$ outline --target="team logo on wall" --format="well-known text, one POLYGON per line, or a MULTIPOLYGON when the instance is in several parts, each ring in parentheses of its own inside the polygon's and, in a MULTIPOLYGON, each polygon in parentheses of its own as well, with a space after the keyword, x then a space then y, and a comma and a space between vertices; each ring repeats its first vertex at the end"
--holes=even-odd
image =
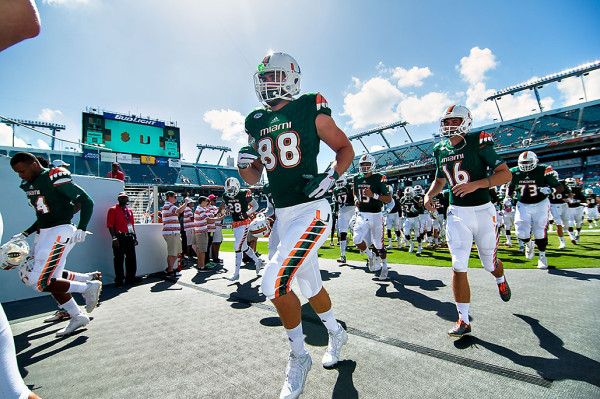
POLYGON ((130 140, 130 136, 128 132, 123 132, 121 135, 121 140, 124 142, 128 142, 130 140))

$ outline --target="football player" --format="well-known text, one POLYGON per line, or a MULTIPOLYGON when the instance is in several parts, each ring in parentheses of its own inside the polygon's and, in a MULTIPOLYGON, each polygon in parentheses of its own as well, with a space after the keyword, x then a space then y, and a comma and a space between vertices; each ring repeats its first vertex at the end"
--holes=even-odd
POLYGON ((342 175, 336 182, 336 186, 333 190, 333 197, 338 215, 339 242, 341 255, 337 262, 342 263, 346 262, 347 239, 350 222, 350 220, 354 214, 355 206, 355 200, 352 188, 348 183, 347 175, 342 175))
POLYGON ((467 268, 473 240, 475 240, 482 266, 495 277, 501 299, 506 302, 510 300, 511 292, 505 277, 502 262, 496 257, 498 244, 496 210, 490 201, 489 188, 509 182, 511 174, 507 165, 495 152, 493 138, 485 132, 470 134, 472 120, 469 109, 460 105, 453 105, 446 110, 440 120, 440 136, 447 138, 434 146, 434 156, 436 164, 436 178, 429 189, 424 200, 426 208, 433 211, 433 197, 440 193, 447 182, 451 189, 447 214, 447 240, 452 259, 453 276, 452 285, 459 319, 455 327, 448 332, 449 336, 458 337, 471 334, 471 324, 469 318, 470 290, 467 275, 467 268), (488 176, 487 167, 494 171, 488 176))
POLYGON ((413 188, 409 186, 404 189, 404 194, 401 200, 401 206, 403 210, 404 218, 403 230, 406 242, 411 244, 410 245, 408 253, 413 253, 415 246, 415 240, 417 241, 417 255, 421 255, 422 247, 422 240, 424 229, 419 216, 420 214, 420 210, 423 206, 423 202, 418 200, 420 199, 415 196, 413 188), (414 240, 413 241, 411 232, 414 232, 414 240))
POLYGON ((585 189, 585 193, 587 205, 587 218, 590 228, 594 227, 598 227, 598 221, 599 217, 598 208, 598 198, 591 188, 585 189))
POLYGON ((285 53, 272 53, 263 59, 254 75, 255 92, 265 106, 250 113, 246 118, 245 127, 249 137, 249 144, 238 152, 238 168, 241 177, 250 184, 258 182, 265 168, 275 206, 280 240, 276 251, 264 269, 261 287, 263 294, 269 298, 277 309, 291 346, 285 382, 279 398, 297 398, 303 391, 307 374, 313 361, 305 347, 301 321, 301 303, 291 288, 292 280, 297 277, 301 292, 307 299, 329 332, 329 343, 321 364, 329 368, 338 362, 341 348, 349 336, 334 317, 330 298, 322 283, 318 262, 318 250, 326 240, 331 227, 331 206, 324 196, 352 162, 354 155, 352 146, 344 132, 338 128, 333 119, 327 102, 321 94, 313 93, 294 98, 300 92, 301 74, 297 60, 285 53), (328 145, 337 156, 326 173, 318 173, 317 159, 320 141, 328 145))
POLYGON ((225 182, 225 191, 223 198, 227 211, 233 219, 232 224, 234 235, 234 249, 236 258, 235 263, 235 269, 234 274, 226 278, 231 281, 235 281, 239 279, 239 273, 241 266, 243 254, 247 254, 255 264, 257 274, 259 273, 263 263, 262 259, 258 258, 253 250, 247 245, 248 226, 251 221, 250 217, 258 208, 258 203, 252 196, 251 191, 247 189, 241 189, 238 179, 234 177, 230 177, 225 182), (252 210, 249 212, 249 205, 252 210))
MULTIPOLYGON (((429 210, 425 209, 423 202, 424 202, 424 191, 421 185, 416 185, 413 189, 415 198, 419 204, 418 210, 420 223, 422 228, 422 233, 421 242, 425 242, 427 246, 431 245, 433 236, 433 219, 430 214, 429 210)), ((417 253, 420 254, 420 251, 417 253)))
POLYGON ((392 199, 382 174, 374 173, 376 163, 375 158, 370 154, 363 154, 358 163, 360 173, 354 177, 354 185, 353 189, 356 200, 358 211, 353 233, 353 239, 356 246, 367 255, 368 259, 367 263, 369 270, 374 271, 381 269, 379 280, 387 279, 388 270, 387 263, 387 257, 384 245, 382 205, 391 202, 392 199), (373 246, 375 254, 370 250, 369 245, 373 246))
MULTIPOLYGON (((385 223, 386 227, 388 240, 388 244, 387 249, 393 249, 392 231, 394 230, 397 242, 399 248, 401 241, 402 233, 401 235, 400 214, 399 215, 400 207, 400 198, 397 192, 392 196, 392 200, 387 206, 387 214, 385 223)), ((393 192, 393 190, 389 190, 389 192, 393 192)))
POLYGON ((578 243, 581 230, 583 223, 583 214, 584 208, 583 204, 587 204, 587 200, 578 181, 574 178, 570 177, 565 179, 565 183, 571 191, 571 195, 569 196, 568 203, 569 213, 574 227, 568 228, 569 232, 573 232, 575 227, 574 238, 570 241, 574 244, 578 243))
POLYGON ((58 303, 59 307, 67 311, 71 317, 68 326, 55 333, 59 337, 69 335, 75 330, 88 324, 90 319, 86 314, 82 313, 71 294, 75 292, 80 293, 85 300, 87 313, 93 312, 97 304, 102 286, 101 281, 71 281, 62 277, 67 255, 76 243, 83 242, 88 233, 86 230, 93 211, 93 201, 83 189, 73 182, 69 171, 61 167, 50 169, 43 168, 33 154, 25 152, 19 152, 12 157, 10 163, 12 168, 22 180, 21 187, 25 192, 30 203, 36 211, 36 221, 27 229, 14 238, 26 237, 37 231, 38 235, 34 250, 34 267, 21 278, 25 284, 36 290, 50 293, 58 303), (77 228, 71 224, 75 202, 81 205, 80 219, 77 228))
MULTIPOLYGON (((568 209, 567 201, 571 193, 570 188, 561 181, 559 180, 563 186, 563 193, 552 192, 549 197, 551 215, 556 226, 557 235, 560 243, 557 249, 563 249, 567 247, 564 240, 564 226, 571 227, 572 230, 572 221, 571 221, 568 209)), ((552 173, 558 181, 558 172, 554 171, 552 173)), ((576 241, 573 235, 573 232, 569 231, 572 241, 576 241)))

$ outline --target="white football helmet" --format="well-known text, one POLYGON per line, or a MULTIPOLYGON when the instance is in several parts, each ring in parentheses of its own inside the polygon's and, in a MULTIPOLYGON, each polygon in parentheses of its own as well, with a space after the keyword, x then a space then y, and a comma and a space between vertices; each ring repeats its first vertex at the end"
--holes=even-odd
POLYGON ((577 187, 577 182, 574 178, 570 177, 565 179, 565 184, 569 187, 577 187))
POLYGON ((249 226, 249 230, 254 236, 259 237, 264 237, 269 235, 271 230, 270 226, 264 214, 260 213, 253 219, 249 226))
POLYGON ((589 195, 593 194, 593 189, 589 188, 586 188, 585 191, 585 195, 589 195))
POLYGON ((348 182, 347 176, 344 174, 343 173, 336 182, 336 187, 338 188, 342 188, 346 186, 348 182))
POLYGON ((259 100, 265 104, 277 99, 292 100, 294 96, 300 92, 301 80, 301 73, 300 68, 296 60, 288 54, 280 52, 267 55, 258 66, 254 76, 254 82, 256 94, 259 100), (274 74, 272 81, 266 79, 265 74, 273 72, 274 74))
POLYGON ((236 196, 239 192, 241 187, 239 182, 237 178, 233 177, 229 177, 225 182, 224 187, 225 190, 228 195, 232 197, 236 196))
POLYGON ((404 196, 410 198, 414 196, 414 192, 413 188, 409 186, 404 189, 404 196))
POLYGON ((531 151, 525 151, 519 155, 518 162, 518 166, 521 171, 526 172, 534 170, 537 167, 538 159, 535 153, 531 151))
POLYGON ((29 255, 30 251, 29 245, 25 240, 21 239, 14 239, 16 240, 11 240, 1 246, 0 247, 0 269, 7 270, 13 269, 18 267, 25 263, 29 255))
POLYGON ((423 193, 423 189, 421 185, 415 185, 413 188, 414 195, 422 195, 423 193))
POLYGON ((444 115, 440 119, 440 135, 443 137, 449 137, 457 135, 464 135, 469 133, 471 129, 472 125, 472 118, 469 110, 467 107, 460 105, 453 105, 446 109, 444 115), (445 126, 445 120, 449 119, 451 118, 461 118, 462 120, 461 124, 457 126, 445 126))
POLYGON ((373 172, 375 169, 376 162, 374 157, 370 154, 363 154, 359 160, 358 165, 359 163, 359 168, 360 172, 364 174, 373 172))

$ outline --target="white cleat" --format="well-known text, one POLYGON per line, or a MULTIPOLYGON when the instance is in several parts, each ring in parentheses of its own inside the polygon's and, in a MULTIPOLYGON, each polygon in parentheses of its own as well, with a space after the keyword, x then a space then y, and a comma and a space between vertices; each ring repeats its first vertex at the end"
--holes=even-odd
POLYGON ((286 378, 280 394, 280 399, 296 399, 302 394, 305 384, 307 374, 312 365, 312 360, 309 354, 301 355, 297 355, 291 352, 289 356, 288 364, 286 370, 286 378))
POLYGON ((224 277, 228 280, 231 281, 235 281, 239 280, 239 275, 238 273, 234 273, 233 275, 229 277, 224 277))
POLYGON ((390 241, 390 244, 385 248, 387 249, 391 249, 389 250, 394 249, 393 245, 390 241))
POLYGON ((94 280, 87 282, 87 288, 82 294, 85 301, 85 307, 87 313, 91 313, 96 307, 98 303, 101 290, 102 290, 102 282, 94 280))
POLYGON ((88 316, 82 313, 72 318, 68 325, 64 328, 56 332, 56 337, 61 337, 69 335, 75 331, 75 330, 88 324, 90 320, 88 316))
POLYGON ((513 246, 512 242, 508 242, 508 241, 504 244, 508 247, 513 247, 513 246))
POLYGON ((371 257, 367 259, 367 265, 370 272, 374 271, 374 259, 375 258, 371 257))
POLYGON ((411 241, 409 251, 407 252, 412 253, 414 252, 414 248, 415 246, 413 241, 411 241))
POLYGON ((348 339, 348 335, 346 331, 338 323, 339 331, 334 333, 328 331, 329 336, 328 345, 327 349, 323 357, 322 361, 323 367, 329 368, 333 366, 338 363, 341 347, 346 343, 348 339))
POLYGON ((374 264, 373 269, 372 271, 376 272, 380 270, 381 270, 381 258, 377 256, 375 256, 374 259, 374 264))
POLYGON ((533 259, 535 255, 534 243, 533 241, 529 241, 525 246, 525 255, 526 259, 533 259))
POLYGON ((383 268, 381 272, 379 277, 377 278, 381 281, 389 280, 388 279, 388 270, 387 268, 383 268))
POLYGON ((548 264, 546 256, 541 256, 538 258, 538 262, 537 267, 539 269, 545 270, 548 269, 548 264))
POLYGON ((259 274, 261 269, 264 265, 264 260, 263 260, 259 258, 257 262, 255 262, 256 264, 256 272, 257 276, 259 274))
POLYGON ((561 242, 559 246, 558 245, 558 249, 562 249, 566 248, 566 246, 565 242, 561 242))

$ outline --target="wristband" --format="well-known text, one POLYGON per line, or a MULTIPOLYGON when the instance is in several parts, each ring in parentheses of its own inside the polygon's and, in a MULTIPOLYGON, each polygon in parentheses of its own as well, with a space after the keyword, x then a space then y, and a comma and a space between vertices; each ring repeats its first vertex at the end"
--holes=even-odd
POLYGON ((26 231, 23 231, 22 234, 26 237, 30 236, 28 235, 30 234, 26 231))
POLYGON ((378 195, 380 194, 374 193, 373 196, 374 199, 377 200, 378 200, 380 196, 378 195))

